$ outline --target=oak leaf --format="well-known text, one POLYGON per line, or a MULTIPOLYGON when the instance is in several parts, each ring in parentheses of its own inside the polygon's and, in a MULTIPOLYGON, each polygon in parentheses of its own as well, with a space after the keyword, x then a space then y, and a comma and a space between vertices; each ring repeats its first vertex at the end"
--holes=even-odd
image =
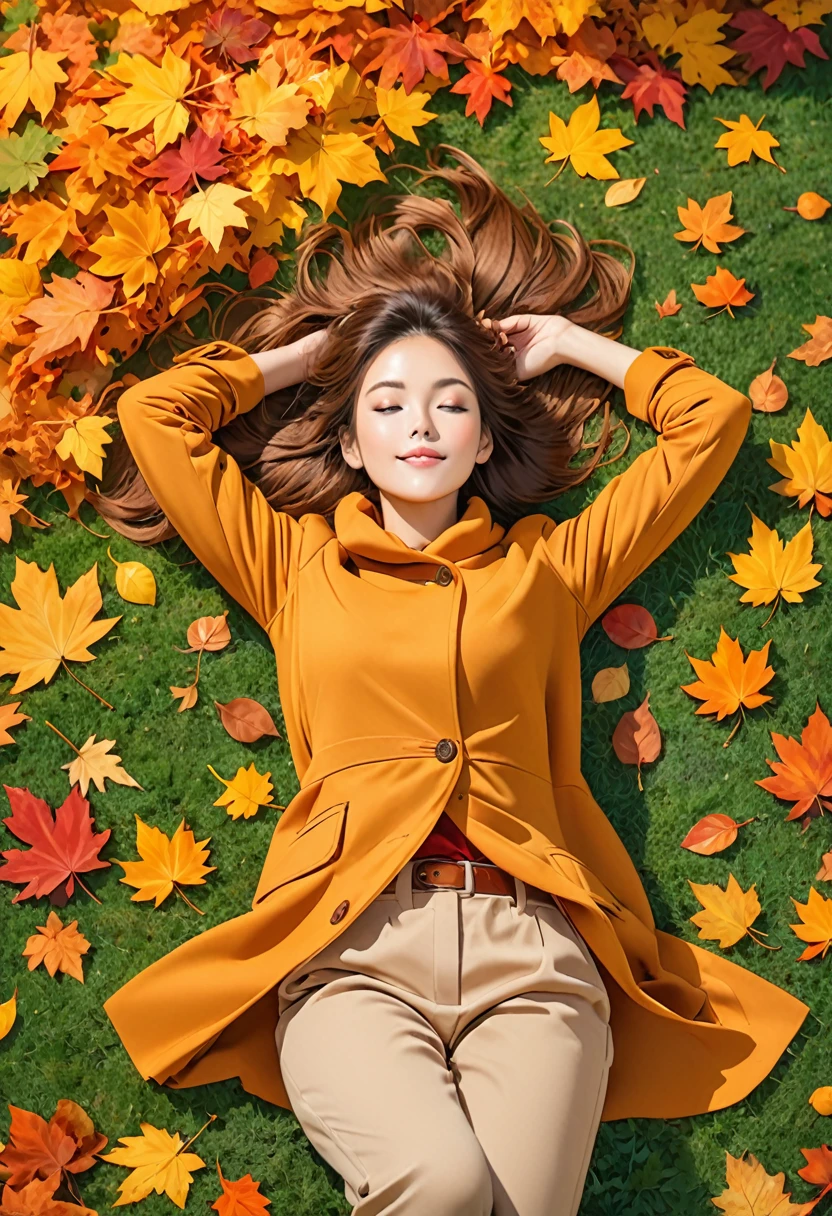
POLYGON ((205 1163, 196 1153, 183 1151, 186 1147, 178 1132, 172 1136, 167 1130, 157 1128, 149 1122, 140 1122, 141 1136, 119 1136, 119 1143, 124 1146, 113 1150, 100 1160, 127 1167, 133 1171, 119 1184, 119 1197, 112 1206, 117 1206, 140 1201, 152 1193, 166 1194, 180 1209, 184 1209, 195 1169, 204 1168, 205 1163))
POLYGON ((779 495, 797 497, 797 505, 801 508, 812 502, 822 517, 832 516, 832 442, 823 426, 814 419, 811 410, 807 409, 805 416, 797 431, 798 438, 788 446, 769 439, 772 455, 766 460, 784 479, 768 487, 779 495))
POLYGON ((832 356, 832 318, 818 314, 814 323, 805 323, 801 327, 811 335, 811 339, 798 348, 788 354, 789 358, 805 362, 807 366, 816 366, 832 356))
MULTIPOLYGON (((8 1144, 0 1155, 0 1165, 11 1171, 7 1181, 10 1187, 21 1188, 35 1179, 56 1179, 53 1192, 64 1174, 77 1174, 87 1171, 95 1165, 101 1151, 108 1144, 108 1137, 97 1131, 91 1119, 80 1105, 70 1099, 59 1099, 49 1122, 34 1112, 9 1104, 11 1119, 8 1144)), ((79 1216, 88 1209, 65 1205, 71 1210, 66 1216, 79 1216)))
POLYGON ((732 27, 742 30, 742 35, 733 42, 731 49, 748 57, 744 69, 752 75, 765 68, 767 72, 761 85, 765 91, 775 83, 787 63, 804 68, 806 51, 826 61, 829 57, 823 49, 816 33, 805 28, 791 29, 766 11, 747 10, 734 13, 729 22, 732 27))
POLYGON ((225 806, 229 815, 236 820, 242 816, 247 819, 256 815, 260 807, 273 805, 272 795, 273 785, 270 780, 271 772, 259 774, 253 761, 246 770, 240 765, 234 778, 227 780, 219 775, 211 765, 207 765, 209 770, 226 788, 212 805, 217 806, 225 806))
POLYGON ((682 847, 699 854, 709 856, 723 851, 735 842, 739 828, 753 821, 754 817, 738 823, 728 815, 723 813, 711 813, 698 820, 680 843, 682 847))
POLYGON ((759 127, 766 115, 762 115, 754 125, 747 114, 742 114, 737 122, 716 117, 715 119, 729 129, 720 136, 714 147, 727 150, 729 167, 749 161, 752 154, 776 166, 782 173, 786 170, 775 161, 772 155, 772 148, 779 147, 779 141, 769 132, 759 127))
POLYGON ((641 704, 633 710, 623 714, 613 733, 612 744, 616 755, 622 763, 638 765, 638 789, 643 790, 641 778, 641 764, 654 762, 660 754, 662 740, 659 726, 649 707, 650 694, 648 691, 641 704))
POLYGON ((732 218, 732 191, 708 199, 704 207, 689 196, 687 208, 679 206, 677 210, 679 218, 684 227, 682 231, 674 234, 675 238, 682 242, 693 242, 693 249, 697 250, 701 244, 709 252, 717 254, 722 252, 720 243, 730 243, 745 234, 745 229, 727 223, 732 218))
POLYGON ((824 958, 832 945, 832 899, 826 898, 814 888, 810 888, 807 902, 802 904, 790 896, 801 919, 801 923, 789 925, 801 941, 809 943, 804 951, 798 956, 797 961, 805 961, 818 957, 824 958))
POLYGON ((58 970, 69 975, 83 983, 82 955, 86 953, 91 944, 77 929, 77 918, 65 927, 57 914, 54 910, 50 912, 45 926, 36 926, 38 933, 29 937, 21 955, 29 958, 28 969, 33 970, 43 962, 49 974, 54 977, 58 970))
POLYGON ((740 602, 748 602, 755 606, 778 601, 780 595, 789 602, 803 602, 803 593, 820 585, 814 576, 822 567, 822 563, 812 563, 813 535, 809 521, 788 542, 784 543, 775 528, 769 528, 752 512, 752 534, 749 540, 751 548, 748 554, 727 553, 736 570, 727 577, 747 590, 740 598, 740 602))
POLYGON ((593 95, 588 102, 577 107, 570 116, 568 124, 556 114, 549 112, 550 136, 539 137, 540 142, 550 153, 544 163, 562 161, 561 171, 569 161, 576 173, 582 177, 589 176, 598 180, 614 179, 619 177, 618 171, 607 159, 607 155, 632 144, 618 129, 599 129, 600 113, 597 97, 593 95))
POLYGON ((678 302, 675 289, 671 289, 663 302, 655 301, 655 306, 660 319, 670 316, 676 315, 682 308, 682 304, 678 302))
POLYGON ((760 374, 751 382, 748 392, 753 408, 761 412, 769 413, 776 412, 783 408, 788 402, 788 390, 783 380, 773 372, 776 362, 776 357, 768 369, 760 374))
POLYGON ((705 284, 691 284, 691 288, 698 300, 707 307, 716 308, 718 311, 709 315, 714 316, 727 310, 730 316, 734 317, 733 308, 745 306, 755 295, 744 286, 746 278, 738 279, 723 266, 718 266, 713 275, 707 276, 705 284))
POLYGON ((693 893, 703 906, 703 910, 688 918, 701 929, 698 936, 702 940, 716 940, 722 949, 732 946, 743 937, 747 935, 758 944, 770 949, 780 949, 759 941, 757 934, 763 937, 768 935, 760 931, 752 932, 750 927, 762 911, 754 883, 748 891, 743 891, 733 874, 729 874, 726 890, 715 884, 698 884, 688 880, 693 893))
POLYGON ((11 694, 23 691, 42 681, 49 683, 62 663, 66 668, 66 661, 88 661, 96 659, 87 647, 97 641, 120 620, 121 616, 92 620, 103 604, 97 577, 97 562, 76 580, 61 599, 53 562, 45 572, 34 562, 29 563, 16 556, 16 571, 10 587, 19 609, 0 603, 0 635, 3 649, 0 653, 0 675, 18 672, 18 678, 10 690, 11 694))
POLYGON ((729 1216, 806 1216, 816 1207, 817 1200, 800 1204, 790 1202, 790 1193, 784 1190, 785 1175, 782 1171, 775 1175, 768 1175, 759 1160, 750 1152, 747 1157, 735 1158, 726 1151, 727 1166, 726 1173, 727 1189, 719 1196, 712 1198, 711 1202, 729 1216))
POLYGON ((649 50, 645 57, 646 61, 637 64, 622 56, 613 56, 609 61, 626 85, 621 100, 632 100, 636 123, 644 110, 652 119, 655 105, 661 106, 667 118, 681 128, 686 129, 682 107, 688 94, 679 72, 664 67, 654 50, 649 50))
POLYGON ((622 603, 607 611, 601 619, 601 624, 608 637, 616 644, 626 649, 637 649, 657 641, 672 640, 673 635, 665 635, 659 638, 655 621, 650 612, 641 605, 630 603, 622 603))
POLYGON ((4 786, 13 814, 3 820, 6 827, 19 839, 32 846, 29 850, 11 849, 1 852, 6 864, 0 867, 0 880, 26 884, 25 889, 14 896, 13 905, 29 897, 39 898, 48 894, 53 905, 64 906, 74 893, 75 880, 96 902, 101 903, 83 884, 77 875, 108 867, 112 863, 97 856, 111 834, 110 828, 95 833, 89 803, 74 786, 55 813, 54 822, 47 802, 34 796, 28 788, 4 786))
POLYGON ((137 839, 136 847, 141 857, 141 861, 127 861, 113 860, 125 870, 125 875, 118 881, 139 888, 131 897, 133 902, 154 899, 156 908, 175 890, 191 908, 203 915, 181 890, 181 885, 205 885, 205 875, 217 867, 203 865, 209 851, 204 847, 212 837, 196 842, 192 831, 185 827, 184 818, 170 839, 160 828, 144 823, 136 813, 137 839))
POLYGON ((761 787, 777 797, 794 804, 786 817, 787 822, 807 815, 803 828, 804 832, 812 819, 822 816, 824 811, 832 812, 832 726, 816 701, 816 706, 801 734, 800 741, 772 731, 771 738, 780 761, 765 760, 775 775, 754 781, 761 787))
MULTIPOLYGON (((685 654, 699 678, 695 683, 679 686, 690 695, 703 702, 694 712, 699 715, 716 712, 718 721, 735 712, 756 708, 773 698, 759 691, 775 676, 774 668, 767 666, 770 638, 760 650, 751 650, 746 660, 743 656, 738 639, 731 639, 722 625, 717 646, 709 661, 693 657, 685 649, 685 654)), ((742 719, 740 718, 725 745, 729 742, 742 719)))

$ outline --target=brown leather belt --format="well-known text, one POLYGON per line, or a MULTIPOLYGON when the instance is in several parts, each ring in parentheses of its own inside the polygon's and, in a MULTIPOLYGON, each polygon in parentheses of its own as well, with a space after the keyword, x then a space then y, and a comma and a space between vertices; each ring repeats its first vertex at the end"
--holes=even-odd
MULTIPOLYGON (((492 863, 474 862, 437 857, 416 858, 412 868, 412 890, 419 891, 450 888, 461 890, 467 895, 476 893, 516 895, 515 879, 507 872, 492 863)), ((531 884, 525 884, 528 897, 550 903, 556 902, 551 894, 531 884)), ((397 878, 394 877, 382 893, 395 893, 397 878)))

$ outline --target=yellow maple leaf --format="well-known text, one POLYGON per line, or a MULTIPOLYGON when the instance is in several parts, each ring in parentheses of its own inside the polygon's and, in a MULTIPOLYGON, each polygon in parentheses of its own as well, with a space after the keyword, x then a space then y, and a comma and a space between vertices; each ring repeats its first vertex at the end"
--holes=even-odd
POLYGON ((274 161, 276 172, 297 173, 301 191, 321 208, 324 220, 336 209, 343 183, 347 182, 362 186, 372 181, 388 181, 379 166, 374 150, 355 132, 328 133, 317 127, 308 125, 302 131, 292 136, 283 157, 274 161))
POLYGON ((551 153, 544 163, 562 161, 560 172, 569 161, 578 175, 584 177, 588 175, 597 180, 619 178, 619 173, 606 158, 607 154, 633 144, 617 129, 599 129, 600 113, 597 97, 593 95, 588 102, 577 107, 571 115, 567 124, 558 116, 550 112, 550 137, 538 137, 542 145, 551 153))
POLYGON ((217 868, 202 864, 210 851, 203 847, 212 837, 195 843, 193 831, 185 828, 184 818, 171 839, 158 827, 145 824, 136 813, 137 835, 137 850, 143 860, 137 861, 113 861, 124 868, 126 874, 118 881, 139 888, 131 897, 132 901, 154 900, 157 908, 174 889, 191 908, 203 914, 181 891, 180 884, 193 885, 204 885, 206 874, 217 868))
POLYGON ((77 919, 64 926, 55 910, 49 912, 46 926, 35 926, 39 933, 28 937, 22 956, 29 958, 28 969, 32 971, 43 962, 50 976, 54 977, 58 970, 84 983, 82 956, 89 950, 91 943, 79 932, 77 919))
POLYGON ((248 192, 222 182, 214 182, 188 196, 180 206, 174 220, 175 225, 188 219, 188 232, 198 229, 216 251, 218 251, 226 228, 230 226, 247 228, 248 215, 238 205, 239 200, 250 197, 248 192))
POLYGON ((377 112, 376 96, 368 81, 359 74, 350 62, 345 62, 335 67, 331 67, 302 82, 301 86, 319 108, 325 112, 327 130, 342 132, 352 130, 351 123, 372 118, 377 112))
POLYGON ((113 231, 112 235, 102 235, 90 245, 89 250, 100 258, 89 269, 100 276, 123 275, 124 295, 129 298, 157 279, 159 270, 154 257, 170 243, 170 230, 166 219, 156 200, 146 195, 141 206, 137 200, 129 200, 123 208, 105 206, 104 210, 113 231))
POLYGON ((488 28, 495 40, 507 32, 516 30, 522 20, 527 20, 541 40, 552 36, 561 31, 567 35, 575 34, 586 16, 604 17, 604 11, 595 0, 512 0, 486 0, 465 16, 480 18, 488 28))
POLYGON ((256 814, 260 806, 272 805, 272 792, 273 786, 270 780, 271 773, 259 774, 253 761, 247 770, 240 765, 234 778, 228 781, 219 775, 211 765, 207 766, 211 773, 227 787, 212 805, 226 807, 228 812, 235 820, 241 817, 250 818, 256 814))
POLYGON ((772 455, 767 461, 784 479, 770 486, 770 489, 782 495, 797 497, 799 507, 804 507, 814 499, 819 513, 825 517, 832 514, 832 443, 824 427, 814 419, 811 410, 807 408, 803 421, 797 429, 798 438, 790 446, 769 439, 772 455))
POLYGON ((810 521, 785 545, 775 528, 769 528, 752 512, 752 536, 748 539, 752 549, 746 554, 728 553, 736 571, 727 577, 747 590, 740 598, 740 602, 749 602, 755 606, 777 601, 780 596, 789 602, 803 602, 803 593, 821 584, 813 576, 822 569, 822 563, 812 563, 813 537, 810 521))
POLYGON ((642 21, 642 29, 649 43, 663 55, 671 51, 679 54, 680 58, 676 66, 686 84, 701 84, 712 94, 718 85, 736 85, 736 81, 722 65, 735 54, 734 50, 721 44, 726 37, 722 28, 730 19, 731 14, 709 9, 697 13, 688 20, 678 25, 672 14, 659 12, 651 14, 642 21))
MULTIPOLYGON (((759 941, 750 927, 762 911, 754 883, 748 891, 743 891, 733 874, 729 874, 727 886, 724 890, 716 884, 698 884, 688 880, 693 893, 703 906, 703 910, 688 919, 700 928, 699 936, 700 940, 716 940, 723 949, 734 944, 747 934, 759 944, 772 949, 780 949, 759 941)), ((761 936, 768 936, 760 931, 755 931, 761 936)))
POLYGON ((30 50, 19 51, 0 58, 0 108, 6 129, 12 128, 30 100, 43 121, 52 110, 56 99, 56 85, 65 83, 69 78, 60 65, 60 60, 67 56, 68 50, 53 52, 35 46, 30 50))
POLYGON ((178 1133, 174 1135, 147 1122, 140 1122, 142 1135, 118 1137, 122 1146, 99 1158, 103 1161, 129 1167, 133 1170, 119 1185, 119 1197, 112 1206, 117 1206, 142 1200, 154 1191, 158 1194, 166 1194, 180 1209, 184 1209, 195 1169, 204 1167, 205 1163, 196 1153, 183 1151, 187 1146, 178 1133))
POLYGON ((759 128, 766 115, 762 115, 755 125, 746 114, 742 114, 737 122, 716 117, 715 119, 729 129, 720 136, 714 147, 727 149, 729 166, 734 166, 742 162, 748 162, 753 153, 760 158, 776 166, 782 173, 786 171, 773 158, 771 149, 780 146, 778 140, 769 132, 759 128))
POLYGON ((80 470, 88 472, 98 480, 102 479, 103 467, 104 444, 112 443, 112 438, 105 429, 113 423, 114 419, 96 415, 89 415, 75 419, 62 434, 60 440, 55 448, 56 453, 63 461, 72 457, 80 470))
MULTIPOLYGON (((100 792, 105 792, 105 778, 122 785, 142 789, 141 785, 121 767, 121 757, 114 754, 108 754, 111 747, 115 745, 115 740, 103 739, 96 742, 94 732, 77 751, 76 759, 60 767, 67 770, 71 787, 77 782, 85 797, 91 780, 100 792)), ((63 736, 70 746, 75 746, 63 736)))
POLYGON ((301 95, 297 84, 274 84, 263 71, 254 71, 240 76, 235 82, 237 96, 232 102, 230 112, 247 134, 258 137, 267 145, 282 147, 285 143, 289 130, 304 127, 309 109, 309 100, 301 95))
POLYGON ((378 87, 376 91, 376 100, 379 116, 387 130, 411 143, 420 144, 413 128, 424 125, 438 116, 434 113, 424 109, 425 105, 430 101, 430 94, 426 92, 414 92, 407 94, 403 87, 388 89, 378 87))
POLYGON ((26 263, 41 263, 47 261, 60 248, 69 232, 82 239, 82 235, 78 228, 75 214, 72 206, 59 206, 47 199, 41 199, 21 208, 20 214, 9 224, 5 226, 4 230, 17 236, 19 246, 26 242, 26 248, 21 260, 26 263))
POLYGON ((764 5, 764 11, 777 18, 791 31, 803 26, 814 24, 823 24, 823 18, 832 11, 832 0, 771 0, 768 4, 764 5))
POLYGON ((54 564, 45 572, 34 562, 29 563, 16 556, 16 571, 10 587, 19 609, 0 603, 0 675, 18 672, 18 679, 9 691, 13 694, 31 687, 41 681, 48 683, 64 660, 85 661, 96 659, 87 646, 97 641, 121 619, 121 615, 96 621, 91 620, 103 605, 97 578, 97 562, 77 579, 61 600, 54 564))
POLYGON ((823 959, 832 945, 832 899, 826 898, 814 888, 810 888, 807 902, 803 904, 791 897, 797 911, 803 920, 800 924, 789 924, 799 939, 810 944, 798 957, 799 962, 819 956, 823 959))
POLYGON ((166 46, 161 66, 156 65, 140 53, 133 55, 121 52, 116 63, 104 69, 111 76, 128 86, 125 93, 102 107, 105 117, 101 120, 105 125, 126 130, 128 134, 136 134, 152 122, 155 147, 158 152, 185 132, 189 122, 189 112, 183 102, 190 80, 190 66, 166 46))

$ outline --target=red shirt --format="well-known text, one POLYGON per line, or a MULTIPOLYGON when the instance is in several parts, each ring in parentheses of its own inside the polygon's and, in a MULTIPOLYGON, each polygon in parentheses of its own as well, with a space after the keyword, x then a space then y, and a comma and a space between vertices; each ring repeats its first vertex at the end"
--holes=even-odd
POLYGON ((473 861, 489 861, 487 857, 475 848, 472 843, 457 827, 447 813, 443 812, 433 830, 425 841, 413 855, 414 858, 429 856, 439 856, 457 860, 467 858, 473 861))

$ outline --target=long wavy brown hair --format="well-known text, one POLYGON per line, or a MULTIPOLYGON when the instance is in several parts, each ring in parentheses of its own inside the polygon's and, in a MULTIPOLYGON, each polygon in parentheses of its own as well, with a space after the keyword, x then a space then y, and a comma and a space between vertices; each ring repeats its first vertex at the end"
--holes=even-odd
MULTIPOLYGON (((329 332, 305 383, 267 395, 256 407, 215 432, 213 440, 237 461, 273 507, 297 517, 311 511, 329 517, 343 495, 359 489, 378 504, 378 492, 363 469, 353 470, 343 458, 338 437, 343 427, 354 437, 354 402, 365 371, 378 352, 391 341, 420 332, 446 343, 473 379, 484 425, 495 440, 491 457, 475 467, 460 491, 462 509, 471 493, 482 496, 497 521, 506 523, 589 477, 612 439, 609 414, 610 382, 566 364, 522 384, 516 380, 513 357, 477 319, 480 314, 495 320, 519 313, 561 314, 594 331, 616 338, 628 303, 633 266, 632 253, 616 242, 586 241, 573 225, 561 219, 549 225, 527 199, 519 207, 502 192, 474 159, 454 147, 438 145, 415 183, 434 182, 454 195, 458 210, 446 198, 407 193, 374 201, 352 230, 327 222, 314 224, 297 248, 295 284, 288 291, 238 293, 214 320, 213 335, 255 353, 282 346, 325 326, 329 332), (601 434, 593 444, 582 444, 585 422, 603 405, 601 434), (579 468, 569 464, 582 445, 595 451, 579 468), (629 254, 629 266, 601 247, 609 244, 629 254), (427 245, 438 236, 442 243, 436 254, 427 245), (442 153, 457 163, 443 167, 442 153)), ((149 545, 177 535, 148 488, 120 433, 108 456, 99 493, 88 490, 87 499, 117 532, 149 545)))

